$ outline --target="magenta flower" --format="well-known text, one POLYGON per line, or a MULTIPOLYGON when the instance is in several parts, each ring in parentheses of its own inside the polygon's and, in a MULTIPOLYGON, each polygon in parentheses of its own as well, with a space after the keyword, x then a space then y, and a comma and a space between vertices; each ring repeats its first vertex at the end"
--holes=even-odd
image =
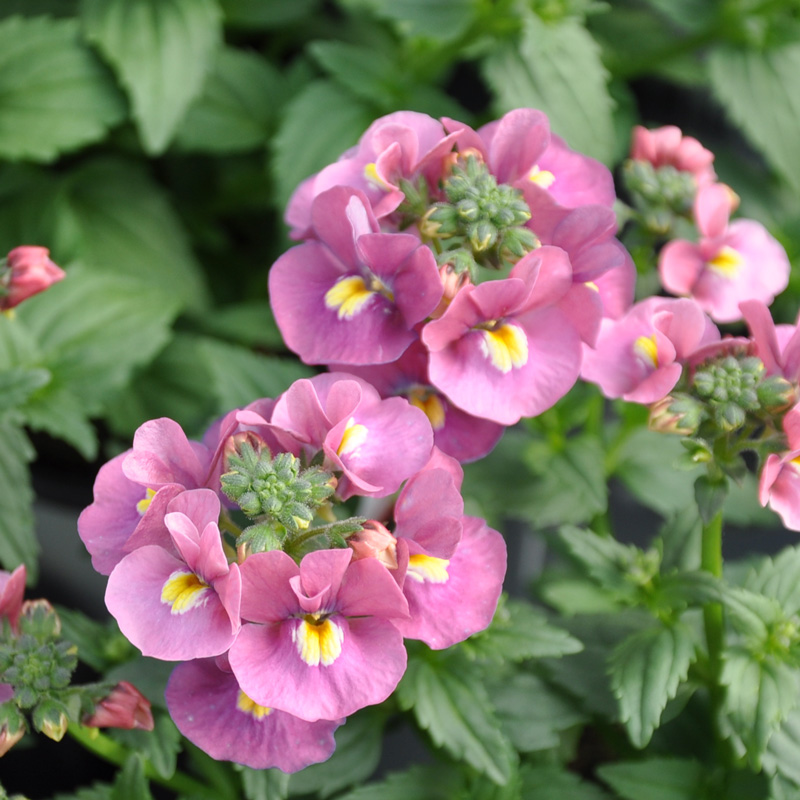
POLYGON ((797 382, 800 377, 800 332, 797 325, 775 325, 768 309, 763 302, 756 300, 740 302, 740 310, 750 330, 755 343, 756 353, 764 364, 768 375, 780 375, 792 382, 797 382))
POLYGON ((241 597, 241 580, 238 565, 227 563, 217 522, 220 512, 220 501, 215 493, 206 488, 182 492, 169 505, 164 520, 172 541, 172 551, 151 544, 139 547, 119 561, 109 577, 106 593, 106 605, 126 637, 146 655, 165 660, 182 660, 212 656, 225 652, 232 644, 240 628, 239 606, 241 597))
POLYGON ((581 374, 582 379, 598 384, 605 396, 645 404, 651 404, 665 397, 677 383, 683 371, 683 362, 697 349, 719 339, 719 332, 694 301, 686 299, 673 299, 653 297, 634 305, 628 313, 618 320, 604 320, 594 349, 585 346, 581 374))
POLYGON ((503 425, 473 416, 453 405, 430 381, 428 375, 429 354, 421 342, 414 342, 398 360, 390 364, 365 366, 361 367, 347 366, 339 367, 367 381, 375 387, 383 397, 404 396, 411 405, 424 411, 433 429, 434 444, 444 452, 463 463, 481 458, 491 451, 500 439, 505 429, 503 425))
POLYGON ((377 119, 362 136, 357 146, 343 154, 339 160, 303 182, 290 199, 285 218, 291 229, 292 239, 304 239, 311 235, 313 202, 317 196, 336 186, 346 186, 357 190, 365 195, 379 219, 392 213, 405 197, 398 185, 401 178, 411 180, 421 175, 427 177, 433 185, 440 175, 442 159, 451 151, 456 133, 446 134, 440 122, 422 113, 407 111, 400 111, 377 119))
POLYGON ((47 289, 50 285, 63 279, 66 273, 49 259, 49 249, 37 246, 19 246, 10 251, 6 259, 7 270, 5 274, 0 273, 0 311, 11 309, 30 297, 47 289))
POLYGON ((721 184, 711 184, 699 189, 695 204, 695 219, 701 238, 697 244, 684 240, 672 240, 661 250, 659 262, 659 270, 663 286, 671 293, 691 296, 716 322, 731 322, 741 319, 739 303, 748 300, 759 300, 769 304, 788 284, 790 265, 784 249, 759 223, 751 220, 738 220, 728 224, 731 202, 729 189, 721 184))
POLYGON ((768 456, 761 471, 759 482, 759 500, 762 506, 768 506, 779 515, 785 527, 794 531, 800 531, 800 406, 795 406, 784 416, 783 427, 787 436, 789 451, 780 455, 773 453, 768 456))
POLYGON ((167 685, 165 695, 169 713, 182 734, 214 759, 231 761, 259 769, 277 768, 288 773, 295 772, 311 764, 323 761, 330 757, 335 747, 333 733, 342 720, 305 721, 277 709, 261 706, 252 701, 241 689, 225 660, 208 658, 182 663, 175 667, 167 685))
POLYGON ((455 298, 442 317, 427 324, 423 330, 422 338, 430 353, 429 375, 431 383, 446 395, 451 402, 467 413, 506 425, 515 424, 522 416, 535 416, 550 407, 572 387, 579 373, 581 354, 579 335, 565 313, 556 306, 572 285, 572 271, 566 253, 556 247, 542 247, 527 255, 514 266, 508 279, 465 287, 455 298))
POLYGON ((308 721, 340 719, 365 706, 384 701, 395 688, 406 667, 406 655, 401 636, 393 621, 408 615, 407 602, 388 570, 374 558, 351 561, 351 549, 315 551, 305 556, 299 566, 282 550, 250 555, 242 565, 242 617, 247 621, 229 652, 230 664, 243 692, 259 705, 276 708, 308 721))
POLYGON ((17 631, 19 618, 22 608, 27 574, 25 564, 20 564, 11 574, 0 569, 0 630, 2 630, 2 620, 7 619, 12 631, 17 631))
POLYGON ((269 273, 269 291, 275 318, 288 346, 308 364, 345 363, 362 364, 392 362, 418 337, 413 328, 436 308, 443 292, 434 253, 411 234, 381 233, 366 196, 354 189, 335 187, 318 196, 313 203, 312 218, 315 239, 292 248, 276 261, 269 273))
POLYGON ((666 166, 672 166, 678 171, 691 173, 699 186, 712 182, 717 178, 712 165, 714 160, 714 154, 702 146, 699 141, 692 137, 683 135, 677 126, 666 126, 652 130, 636 125, 633 130, 633 134, 630 157, 635 160, 650 162, 656 169, 666 166))

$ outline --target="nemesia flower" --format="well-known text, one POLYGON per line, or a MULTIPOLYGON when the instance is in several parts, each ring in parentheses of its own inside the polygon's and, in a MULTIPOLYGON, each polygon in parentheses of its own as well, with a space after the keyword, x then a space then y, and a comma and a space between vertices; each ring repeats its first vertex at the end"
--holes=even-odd
POLYGON ((429 354, 420 341, 411 345, 399 359, 391 364, 339 367, 367 381, 378 390, 383 397, 400 396, 407 398, 411 405, 424 411, 432 427, 435 446, 462 463, 483 457, 494 448, 505 430, 503 425, 471 415, 455 406, 430 381, 428 375, 429 354))
POLYGON ((314 199, 323 192, 336 186, 351 187, 366 195, 378 219, 392 213, 405 198, 397 183, 402 177, 410 180, 420 175, 428 175, 433 182, 437 178, 442 160, 452 149, 455 133, 447 134, 438 120, 420 112, 400 111, 382 117, 373 122, 361 138, 358 145, 342 155, 339 160, 303 182, 289 200, 285 218, 291 229, 291 238, 300 239, 309 237, 312 224, 312 207, 314 199))
POLYGON ((617 320, 604 319, 594 349, 585 345, 581 373, 582 379, 598 384, 605 395, 611 398, 621 397, 627 401, 645 404, 651 404, 665 397, 678 381, 683 371, 682 362, 699 348, 719 339, 719 332, 693 300, 652 297, 633 306, 626 315, 617 320))
POLYGON ((400 633, 393 621, 408 615, 408 604, 386 567, 373 558, 351 561, 352 551, 348 549, 311 551, 298 565, 282 550, 250 555, 242 565, 243 591, 241 613, 245 623, 229 652, 230 665, 242 691, 257 704, 282 710, 308 721, 321 719, 338 720, 365 706, 381 702, 393 691, 406 668, 406 654, 400 633))
POLYGON ((783 426, 788 442, 788 451, 780 455, 772 453, 766 459, 759 478, 759 501, 762 506, 767 506, 779 515, 785 527, 791 530, 800 531, 800 406, 795 406, 784 417, 783 426))
POLYGON ((113 727, 121 729, 139 729, 152 731, 154 727, 154 722, 149 701, 137 688, 127 681, 121 681, 114 686, 109 695, 98 702, 93 713, 82 721, 85 726, 98 728, 103 727, 113 727))
POLYGON ((467 286, 458 294, 442 317, 427 324, 421 337, 430 353, 429 375, 431 383, 446 395, 451 402, 467 413, 507 425, 515 424, 522 416, 533 416, 547 409, 571 388, 579 373, 581 352, 579 336, 566 314, 556 306, 572 285, 572 272, 566 252, 554 247, 541 247, 522 258, 513 268, 508 279, 467 286))
POLYGON ((2 623, 4 619, 8 620, 11 630, 16 632, 18 628, 18 623, 23 604, 26 579, 27 575, 25 564, 20 564, 11 574, 0 569, 0 631, 2 631, 2 623))
POLYGON ((797 382, 800 378, 800 332, 797 325, 775 325, 767 307, 763 302, 756 300, 749 300, 740 303, 740 311, 750 330, 754 340, 756 353, 764 364, 767 375, 780 375, 790 381, 797 382))
POLYGON ((63 279, 66 273, 49 259, 49 249, 37 246, 19 246, 10 251, 6 259, 8 272, 4 277, 0 272, 0 311, 11 309, 30 297, 47 289, 50 285, 63 279))
POLYGON ((304 721, 281 710, 257 705, 242 691, 226 660, 208 658, 182 663, 176 666, 168 682, 165 694, 168 710, 181 733, 215 759, 232 761, 257 769, 277 768, 289 774, 312 764, 327 760, 335 748, 333 733, 343 720, 304 721))
POLYGON ((215 493, 207 489, 184 491, 170 502, 164 520, 173 544, 173 551, 154 545, 139 546, 120 561, 109 576, 105 599, 108 610, 117 621, 123 634, 146 655, 165 660, 191 659, 217 655, 230 648, 240 628, 239 606, 241 595, 241 581, 238 565, 227 563, 217 522, 220 512, 220 501, 215 493))
POLYGON ((785 251, 760 223, 750 220, 737 220, 729 224, 728 219, 731 208, 730 192, 722 184, 710 184, 699 189, 695 203, 695 219, 701 238, 697 244, 684 240, 673 240, 662 249, 659 259, 659 271, 663 287, 673 294, 690 295, 716 322, 731 322, 741 319, 739 303, 748 300, 760 300, 768 305, 788 284, 790 265, 785 251))
POLYGON ((345 187, 335 187, 316 197, 312 209, 312 222, 316 239, 291 248, 276 261, 269 273, 269 291, 275 318, 288 346, 308 364, 345 363, 382 363, 395 360, 418 337, 413 328, 437 307, 443 291, 433 252, 412 235, 403 233, 382 233, 367 199, 361 192, 345 187))
POLYGON ((671 166, 679 171, 691 173, 696 179, 698 186, 713 182, 717 178, 713 168, 714 154, 701 145, 697 139, 689 136, 684 136, 678 127, 670 125, 651 130, 638 125, 633 130, 630 158, 635 160, 648 161, 656 168, 671 166))

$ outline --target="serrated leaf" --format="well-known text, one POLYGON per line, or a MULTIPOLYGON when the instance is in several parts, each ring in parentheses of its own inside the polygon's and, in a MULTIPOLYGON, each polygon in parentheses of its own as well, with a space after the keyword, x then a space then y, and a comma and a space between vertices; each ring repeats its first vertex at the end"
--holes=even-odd
POLYGON ((780 605, 775 599, 744 588, 720 584, 721 592, 720 596, 725 608, 729 620, 733 628, 748 638, 751 644, 757 648, 759 644, 764 644, 768 637, 770 627, 784 619, 785 615, 780 605))
POLYGON ((200 347, 200 355, 211 376, 211 390, 215 392, 221 409, 237 408, 262 397, 276 397, 284 391, 296 380, 313 376, 315 372, 294 359, 282 359, 261 355, 239 346, 207 339, 200 347))
POLYGON ((693 800, 703 796, 704 777, 707 773, 707 767, 695 760, 675 758, 651 758, 643 761, 602 764, 597 771, 599 776, 605 782, 624 800, 693 800))
POLYGON ((538 800, 601 800, 611 800, 610 795, 597 785, 582 781, 577 775, 557 766, 537 766, 525 765, 521 770, 523 782, 523 797, 538 800))
POLYGON ((641 749, 648 743, 654 731, 658 727, 662 713, 668 701, 676 696, 680 684, 686 680, 689 668, 696 658, 694 637, 690 628, 681 622, 668 625, 659 624, 635 633, 624 640, 616 647, 610 657, 609 668, 612 689, 620 704, 620 718, 625 725, 632 743, 641 749))
POLYGON ((579 652, 582 648, 581 643, 564 630, 549 623, 545 614, 526 602, 511 599, 500 606, 489 628, 473 636, 461 645, 469 657, 499 662, 508 661, 519 661, 530 658, 560 657, 567 654, 579 652))
POLYGON ((12 160, 25 159, 50 162, 59 154, 102 139, 109 128, 125 116, 125 104, 106 69, 80 39, 74 20, 55 20, 44 17, 29 19, 12 17, 0 22, 0 157, 12 160))
POLYGON ((9 423, 1 423, 0 428, 0 565, 9 572, 22 563, 26 565, 28 580, 31 584, 35 583, 38 572, 38 559, 39 547, 35 537, 31 507, 33 500, 28 464, 34 456, 33 448, 22 430, 9 423))
POLYGON ((744 584, 744 588, 752 592, 764 595, 777 601, 783 609, 784 613, 790 616, 800 611, 800 547, 788 547, 773 558, 766 558, 759 568, 748 575, 744 584))
POLYGON ((723 705, 733 733, 745 749, 749 763, 756 769, 761 768, 761 760, 770 738, 781 723, 800 701, 800 677, 795 669, 788 665, 771 659, 757 659, 745 650, 734 648, 727 650, 724 658, 721 682, 726 688, 723 705))
POLYGON ((715 94, 744 133, 759 149, 767 161, 786 179, 796 192, 800 189, 800 164, 796 156, 796 132, 800 124, 800 85, 797 81, 797 75, 800 70, 800 44, 793 43, 782 47, 764 51, 722 47, 713 48, 709 53, 708 66, 711 85, 715 94))
POLYGON ((410 800, 450 800, 456 796, 463 782, 463 777, 458 770, 445 764, 434 765, 416 765, 404 772, 391 773, 382 781, 362 786, 340 797, 339 800, 410 800))
POLYGON ((144 763, 142 757, 134 754, 128 757, 122 769, 118 772, 110 794, 110 800, 153 800, 149 788, 149 782, 145 776, 144 763))
POLYGON ((540 109, 548 115, 553 132, 564 138, 571 148, 608 163, 613 156, 615 148, 613 118, 614 105, 607 88, 607 73, 600 59, 600 48, 588 32, 576 18, 566 18, 554 24, 547 24, 533 13, 525 16, 522 39, 518 44, 511 42, 504 43, 484 61, 484 76, 495 92, 497 110, 502 113, 524 105, 540 109))
POLYGON ((288 797, 289 775, 277 769, 263 769, 259 770, 247 767, 242 767, 241 772, 242 786, 245 800, 283 800, 288 797))
POLYGON ((768 800, 800 800, 800 786, 787 780, 779 775, 775 775, 770 783, 770 792, 768 800))
POLYGON ((338 728, 335 733, 336 749, 332 757, 326 762, 309 766, 300 772, 291 776, 289 786, 290 794, 308 794, 318 792, 322 798, 326 798, 345 788, 367 780, 374 771, 380 759, 383 736, 384 716, 376 709, 365 709, 349 717, 344 725, 338 728))
POLYGON ((354 145, 373 120, 372 110, 350 92, 332 81, 320 80, 308 84, 283 110, 283 120, 273 140, 272 155, 272 168, 276 181, 276 201, 281 209, 301 181, 330 163, 335 162, 345 150, 354 145))
POLYGON ((702 524, 697 510, 693 503, 687 502, 684 507, 667 520, 659 531, 660 548, 662 553, 661 569, 665 572, 673 569, 684 570, 694 570, 699 568, 701 564, 701 550, 702 524))
POLYGON ((24 403, 33 392, 47 384, 52 377, 48 370, 23 367, 14 367, 0 372, 0 415, 24 403))
POLYGON ((427 730, 436 746, 446 748, 456 759, 463 759, 500 785, 506 784, 511 776, 516 758, 510 743, 502 733, 484 688, 479 679, 461 671, 457 674, 442 663, 435 664, 419 660, 413 660, 397 689, 398 702, 404 710, 412 709, 420 727, 427 730))
POLYGON ((51 248, 64 257, 73 259, 93 270, 140 278, 173 301, 190 308, 202 309, 207 301, 206 290, 199 266, 189 247, 188 237, 162 189, 152 181, 144 170, 124 161, 112 159, 97 159, 67 175, 63 183, 54 189, 65 206, 57 212, 61 228, 51 248))
POLYGON ((149 360, 167 342, 170 325, 179 308, 174 299, 138 281, 110 275, 93 275, 87 270, 73 270, 67 278, 19 307, 18 314, 39 343, 44 364, 52 371, 55 380, 83 402, 87 414, 98 413, 106 399, 129 379, 134 367, 149 360))
POLYGON ((770 774, 777 773, 782 776, 800 786, 800 761, 797 757, 797 753, 800 752, 800 709, 796 708, 787 714, 782 723, 769 739, 766 750, 763 755, 762 763, 764 771, 770 774))
POLYGON ((215 50, 221 41, 221 13, 214 0, 82 0, 81 17, 86 37, 94 44, 113 67, 130 98, 134 116, 145 150, 155 156, 165 150, 192 100, 200 93, 215 50))
POLYGON ((474 0, 415 0, 372 0, 372 6, 376 15, 396 22, 402 34, 409 37, 421 37, 447 41, 460 36, 469 26, 475 17, 477 4, 474 0))
POLYGON ((280 75, 270 62, 253 52, 226 47, 218 51, 213 68, 206 81, 202 93, 189 108, 176 133, 175 142, 183 150, 217 153, 233 153, 266 146, 275 118, 276 108, 274 97, 279 91, 280 75))
POLYGON ((113 738, 121 742, 129 749, 140 754, 144 760, 150 763, 158 775, 165 779, 169 779, 174 775, 177 764, 177 757, 181 749, 181 736, 168 714, 159 713, 155 715, 155 726, 153 731, 133 730, 113 730, 113 738))
POLYGON ((529 673, 517 673, 501 682, 490 684, 488 688, 492 704, 506 734, 516 749, 522 752, 531 752, 549 749, 557 746, 560 740, 559 733, 585 721, 587 716, 577 709, 574 704, 538 677, 529 673))

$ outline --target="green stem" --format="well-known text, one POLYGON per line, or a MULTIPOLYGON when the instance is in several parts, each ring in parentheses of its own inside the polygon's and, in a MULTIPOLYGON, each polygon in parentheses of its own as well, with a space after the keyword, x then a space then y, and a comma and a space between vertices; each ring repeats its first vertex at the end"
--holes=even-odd
MULTIPOLYGON (((69 724, 68 733, 86 749, 101 758, 118 766, 123 766, 132 752, 127 748, 96 729, 73 723, 69 724)), ((181 772, 177 771, 169 778, 165 778, 158 773, 149 761, 145 759, 144 764, 145 776, 150 780, 163 786, 179 794, 190 795, 201 795, 209 797, 217 797, 216 792, 210 787, 181 772)))
MULTIPOLYGON (((718 725, 723 697, 723 689, 721 683, 722 655, 724 644, 724 622, 722 605, 717 602, 706 603, 703 609, 704 628, 708 653, 708 672, 712 719, 712 723, 719 752, 724 748, 718 725)), ((708 523, 702 527, 701 568, 716 578, 721 578, 723 562, 722 553, 722 511, 718 511, 708 523)))

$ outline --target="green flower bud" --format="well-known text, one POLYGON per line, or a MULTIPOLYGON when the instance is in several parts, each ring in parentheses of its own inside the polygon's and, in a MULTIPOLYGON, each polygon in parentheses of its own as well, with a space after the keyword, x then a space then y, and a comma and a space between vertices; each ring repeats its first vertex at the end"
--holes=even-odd
POLYGON ((66 707, 60 702, 51 698, 48 698, 39 703, 33 711, 32 720, 34 728, 55 741, 60 741, 66 732, 69 722, 66 707))

